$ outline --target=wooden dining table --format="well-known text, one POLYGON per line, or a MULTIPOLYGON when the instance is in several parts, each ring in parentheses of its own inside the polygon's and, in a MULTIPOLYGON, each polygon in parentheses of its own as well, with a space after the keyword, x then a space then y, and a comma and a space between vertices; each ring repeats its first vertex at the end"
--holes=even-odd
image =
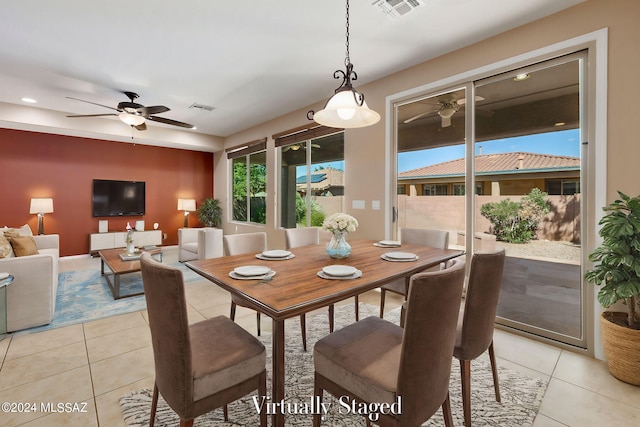
MULTIPOLYGON (((285 343, 284 330, 285 320, 335 303, 379 287, 384 284, 416 273, 463 254, 462 250, 433 248, 425 246, 404 244, 400 247, 394 248, 376 246, 373 240, 349 240, 352 250, 351 255, 343 260, 328 257, 323 244, 300 247, 291 250, 294 257, 284 260, 259 260, 254 253, 186 262, 186 266, 241 299, 245 305, 272 318, 272 402, 282 402, 285 396, 285 343), (236 267, 249 266, 269 266, 276 274, 269 280, 236 280, 229 275, 236 267), (354 267, 362 272, 361 277, 355 279, 331 280, 319 277, 317 273, 328 265, 346 265, 354 267), (397 251, 417 254, 417 259, 413 261, 392 262, 380 258, 384 253, 397 251)), ((273 426, 284 426, 284 413, 273 414, 273 426)))

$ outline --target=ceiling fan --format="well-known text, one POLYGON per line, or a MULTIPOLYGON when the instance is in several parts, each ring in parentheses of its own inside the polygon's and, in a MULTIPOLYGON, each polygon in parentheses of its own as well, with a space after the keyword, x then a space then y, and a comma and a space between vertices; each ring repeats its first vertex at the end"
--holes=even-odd
MULTIPOLYGON (((285 152, 289 150, 297 151, 304 147, 304 144, 301 144, 297 143, 299 144, 294 144, 288 145, 283 147, 282 151, 285 152)), ((312 143, 311 146, 311 148, 320 148, 320 145, 312 143)))
POLYGON ((117 104, 116 108, 72 97, 67 98, 107 108, 118 112, 116 113, 93 114, 83 115, 68 115, 67 117, 73 118, 84 117, 116 116, 123 122, 139 130, 146 130, 146 120, 187 128, 195 129, 195 126, 190 124, 162 117, 155 115, 171 110, 167 107, 162 105, 146 106, 133 102, 140 96, 133 92, 125 91, 124 94, 128 97, 130 101, 124 101, 117 104))
MULTIPOLYGON (((465 98, 456 99, 450 98, 444 98, 435 103, 429 103, 437 106, 435 108, 411 117, 403 121, 404 124, 410 123, 415 120, 419 119, 435 112, 441 117, 441 127, 447 127, 451 125, 451 119, 453 115, 463 107, 466 102, 465 98)), ((482 101, 485 99, 480 96, 476 96, 475 101, 482 101)))

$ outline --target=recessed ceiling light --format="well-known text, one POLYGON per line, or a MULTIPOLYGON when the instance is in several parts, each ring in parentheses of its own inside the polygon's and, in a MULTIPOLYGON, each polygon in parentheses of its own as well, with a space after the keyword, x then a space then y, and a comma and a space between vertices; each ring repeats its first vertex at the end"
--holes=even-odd
POLYGON ((530 74, 526 73, 520 73, 522 74, 518 74, 512 79, 515 81, 522 81, 528 79, 530 76, 530 74))
POLYGON ((566 125, 566 123, 564 122, 557 122, 553 125, 557 127, 558 127, 566 125))
POLYGON ((21 101, 28 103, 37 103, 37 100, 36 100, 32 98, 25 97, 21 98, 21 101))

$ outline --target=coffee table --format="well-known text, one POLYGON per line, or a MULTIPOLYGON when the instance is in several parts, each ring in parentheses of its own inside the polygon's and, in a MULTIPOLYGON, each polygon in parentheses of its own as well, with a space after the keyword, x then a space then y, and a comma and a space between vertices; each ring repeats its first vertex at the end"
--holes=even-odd
MULTIPOLYGON (((127 274, 141 271, 139 258, 132 260, 123 260, 120 255, 125 252, 123 248, 116 249, 108 249, 99 251, 98 253, 101 259, 101 274, 105 279, 111 290, 114 299, 117 299, 141 295, 145 292, 122 295, 120 295, 120 275, 127 274), (105 271, 105 265, 106 265, 109 271, 105 271)), ((158 256, 160 261, 162 261, 162 248, 155 248, 155 249, 140 251, 149 253, 153 256, 158 256)))

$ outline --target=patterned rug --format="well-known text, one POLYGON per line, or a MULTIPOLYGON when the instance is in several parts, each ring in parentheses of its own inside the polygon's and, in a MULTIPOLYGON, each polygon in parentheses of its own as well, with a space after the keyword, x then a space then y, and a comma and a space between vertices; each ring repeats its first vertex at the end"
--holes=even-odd
MULTIPOLYGON (((116 315, 124 314, 145 309, 146 305, 144 295, 141 295, 114 300, 110 289, 105 278, 101 276, 99 262, 97 268, 66 272, 60 273, 56 301, 56 308, 52 322, 47 325, 27 330, 29 332, 38 332, 55 328, 86 322, 116 315)), ((143 291, 142 277, 140 272, 120 276, 120 294, 124 295, 138 293, 143 291)), ((201 279, 201 277, 181 263, 170 264, 182 270, 185 282, 201 279)))
MULTIPOLYGON (((486 426, 515 427, 531 426, 538 410, 547 386, 546 380, 529 378, 515 371, 499 367, 499 378, 502 403, 495 402, 491 371, 488 360, 481 359, 472 362, 472 418, 474 427, 486 426)), ((298 320, 286 323, 286 402, 295 405, 309 404, 313 391, 313 351, 303 352, 298 320)), ((259 422, 253 398, 258 395, 250 395, 229 405, 229 422, 224 421, 221 408, 195 419, 195 427, 257 426, 259 422)), ((121 398, 120 402, 126 426, 133 427, 148 426, 152 390, 145 389, 121 398)), ((325 393, 324 402, 331 403, 331 410, 323 426, 365 427, 365 419, 360 416, 341 414, 344 410, 334 398, 325 393)), ((453 358, 451 371, 450 394, 454 425, 464 425, 462 409, 459 364, 457 360, 453 358)), ((315 342, 328 333, 327 314, 318 314, 307 319, 307 332, 308 348, 312 349, 315 342)), ((160 427, 178 425, 179 419, 160 397, 155 425, 160 427)), ((353 306, 335 306, 336 330, 354 321, 353 306)), ((313 416, 302 414, 286 416, 286 426, 311 426, 313 416)), ((271 356, 271 335, 260 337, 267 349, 267 372, 270 377, 271 356)), ((377 314, 378 307, 360 304, 361 318, 377 314)), ((443 417, 439 410, 424 426, 444 426, 443 417)), ((393 310, 386 315, 385 319, 398 323, 400 310, 393 310)), ((270 391, 270 378, 267 386, 270 391)))

